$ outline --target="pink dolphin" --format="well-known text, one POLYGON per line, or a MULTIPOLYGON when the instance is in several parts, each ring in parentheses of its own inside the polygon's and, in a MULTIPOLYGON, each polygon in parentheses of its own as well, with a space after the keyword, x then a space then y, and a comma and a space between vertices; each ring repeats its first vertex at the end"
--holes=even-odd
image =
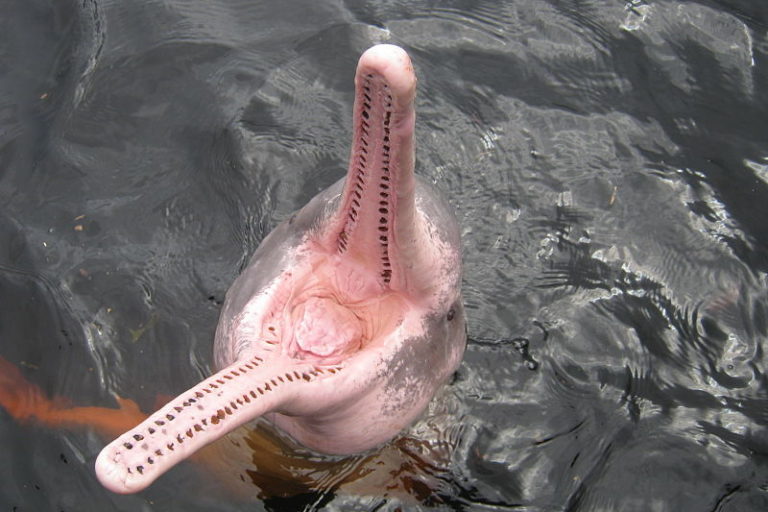
POLYGON ((355 80, 354 135, 347 177, 321 193, 264 239, 248 266, 228 291, 215 338, 217 373, 188 390, 104 448, 96 460, 96 474, 105 487, 120 494, 139 491, 196 450, 263 414, 307 448, 333 455, 361 452, 389 440, 418 417, 433 395, 459 365, 467 339, 460 289, 461 272, 459 228, 445 200, 414 175, 415 75, 407 53, 394 45, 377 45, 365 52, 359 60, 355 80))

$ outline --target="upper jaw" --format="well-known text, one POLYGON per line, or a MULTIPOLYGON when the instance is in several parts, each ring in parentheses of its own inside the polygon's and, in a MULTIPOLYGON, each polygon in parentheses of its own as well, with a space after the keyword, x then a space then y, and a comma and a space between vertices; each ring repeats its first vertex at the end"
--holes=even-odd
POLYGON ((353 138, 348 171, 339 207, 325 243, 334 252, 359 263, 377 280, 380 288, 402 291, 406 289, 409 280, 403 259, 413 248, 416 241, 414 234, 415 223, 414 132, 415 115, 414 104, 416 80, 409 57, 402 49, 391 45, 378 45, 365 52, 359 60, 355 80, 356 90, 353 120, 353 138))

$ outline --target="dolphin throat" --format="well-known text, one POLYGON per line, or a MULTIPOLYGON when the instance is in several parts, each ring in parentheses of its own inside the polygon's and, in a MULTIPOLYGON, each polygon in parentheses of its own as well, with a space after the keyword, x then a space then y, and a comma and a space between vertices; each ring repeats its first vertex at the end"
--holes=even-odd
POLYGON ((330 298, 312 297, 296 306, 291 315, 293 324, 294 338, 299 350, 295 357, 302 359, 302 352, 324 358, 336 357, 353 352, 360 348, 363 331, 359 320, 352 311, 330 298))

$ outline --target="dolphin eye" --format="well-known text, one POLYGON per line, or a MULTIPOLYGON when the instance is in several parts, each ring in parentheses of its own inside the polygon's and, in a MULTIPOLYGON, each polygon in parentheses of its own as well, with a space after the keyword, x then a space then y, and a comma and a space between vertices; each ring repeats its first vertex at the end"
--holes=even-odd
POLYGON ((449 321, 453 320, 453 319, 455 315, 455 310, 452 308, 448 311, 447 316, 447 320, 449 321))

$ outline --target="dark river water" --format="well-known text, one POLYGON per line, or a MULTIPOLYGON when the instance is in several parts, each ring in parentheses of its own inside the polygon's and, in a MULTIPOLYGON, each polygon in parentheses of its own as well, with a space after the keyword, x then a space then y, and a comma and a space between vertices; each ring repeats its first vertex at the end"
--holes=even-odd
MULTIPOLYGON (((19 422, 0 409, 0 511, 472 510, 578 511, 768 511, 768 3, 755 0, 318 1, 314 0, 0 0, 0 354, 46 395, 67 406, 117 407, 116 397, 129 398, 149 412, 159 396, 175 395, 211 372, 213 336, 225 291, 260 241, 279 222, 345 173, 350 141, 354 67, 361 52, 376 42, 395 42, 410 51, 418 74, 417 171, 449 197, 462 227, 469 340, 464 363, 425 417, 390 448, 402 493, 349 485, 360 458, 334 461, 341 474, 293 494, 244 482, 252 467, 234 457, 223 470, 183 464, 136 496, 117 496, 101 488, 93 473, 93 461, 107 440, 89 427, 19 422), (223 492, 228 479, 252 491, 223 492)), ((329 460, 306 454, 293 472, 309 473, 329 460)))

